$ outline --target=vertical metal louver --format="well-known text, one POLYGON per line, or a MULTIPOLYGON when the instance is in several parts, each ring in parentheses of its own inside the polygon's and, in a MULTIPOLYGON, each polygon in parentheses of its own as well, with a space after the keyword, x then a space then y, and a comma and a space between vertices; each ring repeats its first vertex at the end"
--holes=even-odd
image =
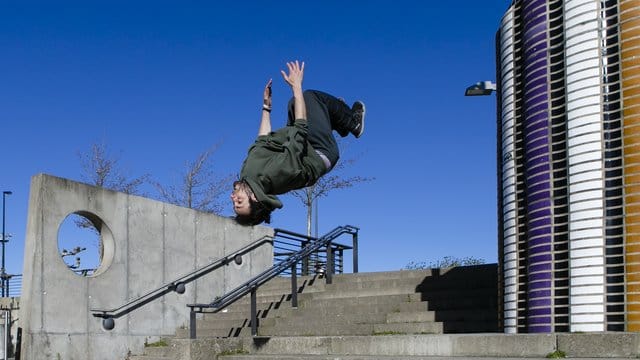
POLYGON ((501 171, 499 192, 501 197, 502 211, 501 217, 502 247, 502 256, 503 310, 503 328, 506 333, 517 333, 518 277, 518 255, 517 246, 518 224, 518 208, 516 192, 515 130, 515 99, 514 44, 514 9, 510 8, 503 18, 499 34, 498 46, 499 64, 499 118, 500 154, 499 158, 501 171))
POLYGON ((626 291, 627 331, 640 331, 640 0, 621 0, 619 4, 620 50, 622 81, 623 120, 624 174, 625 237, 625 263, 626 291))
POLYGON ((618 3, 616 0, 603 0, 601 4, 601 29, 603 62, 602 66, 603 96, 602 122, 603 126, 605 180, 605 236, 606 312, 606 331, 625 331, 625 325, 624 247, 623 166, 621 92, 618 3))
POLYGON ((528 226, 527 243, 528 258, 527 271, 528 292, 527 297, 527 331, 535 333, 552 331, 553 304, 552 299, 552 262, 553 202, 552 195, 550 127, 548 60, 549 41, 548 34, 548 3, 544 0, 524 0, 522 8, 524 66, 524 98, 523 119, 525 155, 525 179, 527 203, 527 222, 528 226))

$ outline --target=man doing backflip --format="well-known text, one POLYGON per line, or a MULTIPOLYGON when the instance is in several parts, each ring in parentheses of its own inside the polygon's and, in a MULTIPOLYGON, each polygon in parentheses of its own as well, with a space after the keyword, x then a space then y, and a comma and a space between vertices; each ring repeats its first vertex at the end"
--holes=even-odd
POLYGON ((287 62, 288 73, 281 70, 282 76, 293 92, 293 97, 288 104, 288 120, 286 126, 276 131, 272 131, 270 115, 271 109, 271 79, 265 86, 263 98, 262 116, 256 141, 250 148, 241 170, 239 180, 234 182, 231 197, 237 222, 246 225, 256 225, 264 222, 269 223, 272 210, 283 206, 277 195, 312 185, 335 166, 339 158, 338 146, 333 135, 333 129, 344 138, 351 132, 357 139, 362 135, 364 128, 365 106, 361 101, 356 101, 350 109, 342 100, 323 92, 312 90, 303 91, 304 62, 287 62))

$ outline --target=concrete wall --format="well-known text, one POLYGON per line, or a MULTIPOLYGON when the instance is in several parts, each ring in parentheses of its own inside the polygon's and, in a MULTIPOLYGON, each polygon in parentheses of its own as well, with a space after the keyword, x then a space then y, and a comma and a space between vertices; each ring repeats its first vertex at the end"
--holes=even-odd
POLYGON ((107 360, 124 359, 128 352, 141 353, 145 340, 154 341, 160 336, 174 334, 177 327, 188 326, 188 309, 185 305, 191 303, 206 303, 262 271, 272 264, 272 247, 268 244, 244 256, 241 266, 233 263, 187 285, 185 294, 171 293, 116 320, 113 331, 103 330, 101 321, 91 315, 90 309, 112 309, 215 260, 264 236, 272 234, 272 229, 264 227, 241 227, 232 220, 148 199, 107 190, 47 175, 41 174, 32 178, 26 239, 20 316, 23 329, 22 359, 107 360), (57 238, 60 225, 68 215, 78 212, 94 220, 100 229, 104 252, 102 263, 93 277, 82 277, 70 271, 59 254, 57 238))
POLYGON ((8 350, 7 356, 11 358, 14 354, 16 348, 17 332, 18 327, 20 327, 19 309, 20 305, 20 298, 0 298, 0 359, 4 359, 5 354, 8 350), (8 325, 9 333, 9 340, 7 344, 8 349, 5 348, 4 340, 5 338, 5 322, 9 321, 8 325), (7 310, 9 314, 8 318, 5 318, 7 310))

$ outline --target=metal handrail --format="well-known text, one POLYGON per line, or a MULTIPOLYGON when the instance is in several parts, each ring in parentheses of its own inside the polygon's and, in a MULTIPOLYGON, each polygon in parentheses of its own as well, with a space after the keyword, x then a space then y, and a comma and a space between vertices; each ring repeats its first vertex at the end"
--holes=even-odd
POLYGON ((233 261, 238 265, 242 263, 242 256, 265 243, 273 243, 273 236, 266 235, 250 244, 227 255, 163 285, 136 298, 118 307, 111 309, 90 309, 94 317, 102 318, 103 326, 105 330, 112 330, 115 326, 114 319, 129 313, 134 310, 170 292, 174 291, 179 294, 185 293, 185 284, 189 283, 209 273, 218 268, 226 265, 233 261))
MULTIPOLYGON (((357 240, 358 228, 350 225, 344 225, 336 228, 318 239, 304 235, 295 233, 277 228, 276 236, 281 233, 306 239, 310 241, 301 249, 292 255, 259 274, 252 279, 239 286, 222 296, 207 304, 190 304, 186 305, 190 308, 190 338, 196 339, 196 312, 205 312, 205 309, 213 309, 209 312, 216 312, 220 311, 246 295, 251 293, 251 318, 252 336, 257 335, 256 297, 256 292, 259 287, 287 270, 291 269, 292 295, 292 306, 297 308, 297 284, 295 267, 298 262, 306 258, 311 254, 326 246, 327 254, 327 268, 325 274, 325 279, 328 285, 332 283, 332 256, 331 251, 332 247, 331 242, 340 235, 347 233, 353 236, 354 245, 353 248, 357 250, 357 240)), ((355 256, 354 271, 357 272, 357 257, 355 256)))
MULTIPOLYGON (((305 246, 311 241, 318 241, 316 237, 301 234, 282 229, 276 228, 274 232, 274 259, 279 261, 287 257, 292 255, 305 246), (297 242, 297 246, 293 244, 297 242)), ((310 274, 310 269, 318 273, 319 268, 327 265, 326 251, 319 251, 302 260, 299 274, 305 276, 310 274), (310 266, 313 261, 314 269, 310 266)), ((331 253, 334 254, 334 264, 333 273, 342 273, 344 270, 344 250, 354 250, 354 247, 338 243, 332 243, 331 253)), ((354 263, 357 264, 357 255, 354 251, 354 263)), ((283 275, 291 275, 284 271, 283 275)), ((355 242, 353 246, 357 246, 355 242)))

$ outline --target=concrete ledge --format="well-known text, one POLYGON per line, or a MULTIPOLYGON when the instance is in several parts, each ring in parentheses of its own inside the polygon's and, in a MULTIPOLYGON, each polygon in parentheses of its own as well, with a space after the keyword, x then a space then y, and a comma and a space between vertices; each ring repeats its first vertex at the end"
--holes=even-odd
POLYGON ((557 334, 557 344, 558 350, 564 351, 568 357, 635 357, 640 356, 640 348, 639 344, 640 334, 636 333, 590 333, 586 334, 557 334))
POLYGON ((283 336, 248 338, 244 339, 244 350, 252 354, 269 355, 281 354, 353 356, 430 356, 463 358, 467 357, 482 358, 544 358, 549 354, 557 350, 565 352, 568 358, 636 358, 640 352, 639 345, 640 334, 632 333, 603 333, 601 334, 451 334, 417 335, 361 336, 320 336, 316 337, 294 336, 283 336))
POLYGON ((453 346, 451 354, 443 354, 441 355, 460 356, 486 356, 509 357, 543 357, 550 353, 555 351, 556 343, 556 336, 552 334, 472 334, 474 335, 463 334, 459 335, 451 335, 453 346))
POLYGON ((435 356, 451 353, 453 344, 450 336, 436 336, 416 335, 392 336, 369 336, 360 338, 356 337, 338 337, 333 339, 332 344, 332 354, 363 355, 385 355, 389 356, 396 355, 404 356, 411 355, 420 355, 435 356))

